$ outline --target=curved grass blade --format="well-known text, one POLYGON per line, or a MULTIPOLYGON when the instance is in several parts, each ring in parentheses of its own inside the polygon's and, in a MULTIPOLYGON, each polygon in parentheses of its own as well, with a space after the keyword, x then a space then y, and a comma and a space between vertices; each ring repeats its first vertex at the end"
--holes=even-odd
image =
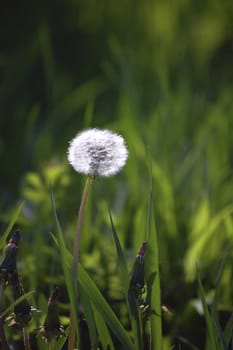
MULTIPOLYGON (((77 302, 76 301, 74 287, 72 282, 71 263, 71 255, 70 253, 66 247, 64 238, 62 230, 57 216, 54 199, 52 191, 50 191, 51 200, 52 208, 56 226, 58 239, 58 245, 60 250, 62 267, 63 268, 66 284, 72 310, 78 310, 77 302)), ((77 337, 77 341, 79 344, 80 339, 79 335, 78 320, 77 312, 74 312, 73 314, 75 325, 77 337)))
POLYGON ((7 314, 17 305, 34 293, 35 293, 35 291, 32 291, 28 292, 23 295, 16 300, 0 314, 0 318, 2 318, 7 314))
MULTIPOLYGON (((116 316, 95 284, 86 272, 79 262, 79 271, 78 280, 81 286, 91 301, 96 307, 98 311, 102 314, 105 321, 118 339, 123 345, 125 350, 134 350, 135 348, 133 343, 117 317, 116 316)), ((71 305, 77 311, 77 307, 74 295, 74 291, 72 283, 71 268, 71 264, 72 258, 71 254, 68 250, 65 245, 64 239, 60 225, 57 216, 55 208, 54 199, 51 191, 51 198, 53 211, 55 219, 58 236, 57 242, 60 250, 62 263, 63 268, 71 305)), ((76 319, 77 323, 77 315, 75 313, 76 319)))
POLYGON ((69 328, 68 328, 64 331, 65 333, 64 337, 62 337, 55 341, 57 342, 55 344, 54 347, 56 350, 60 350, 64 349, 63 347, 65 343, 68 336, 69 330, 69 328))
POLYGON ((6 242, 6 240, 9 234, 18 218, 24 206, 24 202, 22 202, 16 209, 13 215, 12 216, 11 220, 7 227, 7 228, 1 237, 0 242, 0 249, 2 249, 6 242))
MULTIPOLYGON (((99 339, 102 345, 106 344, 110 347, 105 349, 109 350, 114 349, 114 347, 108 330, 104 320, 102 316, 96 307, 90 301, 89 295, 86 292, 86 288, 85 290, 80 282, 80 289, 81 293, 80 297, 84 307, 85 315, 88 321, 88 325, 90 333, 91 340, 94 345, 95 343, 95 335, 96 329, 98 330, 99 334, 99 339), (93 308, 94 317, 89 313, 86 307, 86 301, 84 300, 88 300, 89 304, 91 304, 92 310, 93 308), (83 296, 85 296, 85 299, 83 299, 83 296), (93 329, 89 328, 93 326, 93 329)), ((67 250, 67 261, 69 261, 70 267, 72 262, 72 257, 71 253, 67 250)), ((59 246, 59 243, 56 237, 51 233, 51 235, 56 245, 59 246)), ((79 279, 80 281, 80 277, 79 275, 79 279)), ((84 280, 84 284, 85 286, 85 282, 84 280)))
POLYGON ((104 350, 114 350, 115 348, 110 335, 109 330, 100 312, 96 309, 94 305, 93 304, 93 309, 96 323, 97 331, 98 329, 99 339, 100 343, 103 349, 104 350))
POLYGON ((126 262, 125 255, 122 248, 116 231, 112 218, 111 212, 109 209, 109 214, 112 231, 115 244, 117 253, 118 263, 121 280, 122 281, 125 294, 126 296, 128 291, 129 285, 129 280, 130 280, 126 262))
POLYGON ((228 350, 226 344, 224 337, 224 335, 220 325, 219 322, 218 318, 217 318, 214 316, 216 315, 211 312, 212 321, 214 326, 215 326, 216 335, 217 347, 220 350, 228 350))
POLYGON ((139 311, 138 306, 133 289, 130 288, 130 279, 127 267, 125 256, 118 237, 112 218, 110 210, 109 209, 109 214, 111 225, 113 235, 117 253, 117 258, 121 279, 123 283, 124 292, 125 294, 129 312, 131 323, 134 339, 135 345, 135 349, 142 349, 142 327, 141 316, 139 311))
POLYGON ((210 348, 212 350, 216 350, 218 349, 216 336, 216 332, 215 327, 210 314, 207 303, 206 302, 205 294, 200 277, 199 271, 197 271, 198 284, 199 292, 203 308, 206 322, 207 330, 208 331, 210 348))
POLYGON ((233 346, 233 313, 232 313, 225 327, 224 332, 224 339, 227 347, 228 346, 229 348, 230 344, 230 340, 231 341, 233 346))
POLYGON ((96 345, 98 342, 97 324, 96 325, 95 319, 94 310, 93 312, 92 304, 86 294, 81 285, 79 287, 79 291, 80 299, 82 303, 82 306, 84 310, 84 314, 85 318, 87 321, 89 334, 92 348, 95 349, 96 345))
POLYGON ((107 302, 93 281, 84 269, 80 263, 79 265, 79 282, 82 286, 85 292, 97 309, 101 314, 111 330, 122 344, 125 350, 134 350, 135 348, 133 343, 129 337, 127 333, 107 302))

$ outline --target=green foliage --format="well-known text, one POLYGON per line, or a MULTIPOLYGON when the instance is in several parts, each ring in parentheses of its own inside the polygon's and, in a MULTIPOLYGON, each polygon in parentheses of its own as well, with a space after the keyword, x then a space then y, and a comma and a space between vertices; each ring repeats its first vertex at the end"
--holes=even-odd
MULTIPOLYGON (((145 271, 147 286, 149 285, 153 312, 148 315, 153 325, 152 336, 167 350, 172 348, 209 349, 213 346, 229 347, 232 341, 233 259, 233 228, 232 209, 233 152, 232 131, 233 127, 232 78, 232 5, 230 1, 179 1, 158 0, 98 2, 82 0, 77 2, 69 0, 63 3, 52 1, 43 8, 40 3, 21 4, 7 11, 7 4, 2 9, 1 53, 0 112, 0 149, 1 165, 0 182, 1 256, 8 235, 14 227, 19 227, 22 233, 18 256, 20 273, 26 293, 33 291, 32 302, 42 312, 35 315, 29 328, 30 332, 43 324, 47 298, 56 284, 62 287, 60 307, 62 320, 66 328, 69 322, 68 304, 72 298, 67 267, 64 263, 66 250, 71 251, 75 229, 76 218, 83 187, 83 179, 68 167, 66 156, 68 142, 80 130, 90 127, 109 128, 124 135, 129 150, 129 159, 123 171, 113 179, 97 179, 89 197, 83 220, 80 256, 84 280, 81 292, 92 344, 100 340, 104 348, 119 346, 117 335, 130 346, 137 324, 132 327, 126 293, 129 276, 137 251, 144 240, 148 240, 148 250, 145 257, 145 271), (52 184, 60 226, 54 222, 49 193, 52 184), (153 202, 148 210, 148 188, 153 187, 153 202), (216 281, 223 255, 226 259, 217 285, 216 281), (109 223, 107 207, 111 208, 113 227, 109 223), (171 312, 165 313, 160 310, 160 304, 167 306, 171 312), (150 155, 151 179, 148 179, 148 154, 150 155), (198 263, 202 283, 195 271, 198 263), (94 289, 97 294, 93 296, 87 286, 94 289), (199 308, 201 298, 205 314, 199 308), (114 234, 117 255, 112 239, 114 234), (113 326, 120 328, 119 335, 113 326), (64 247, 58 237, 63 237, 64 247), (15 208, 18 201, 23 204, 15 208)), ((32 335, 33 349, 44 349, 44 343, 32 335)), ((12 344, 18 344, 18 334, 11 338, 12 344)), ((147 321, 144 331, 149 334, 147 321)))

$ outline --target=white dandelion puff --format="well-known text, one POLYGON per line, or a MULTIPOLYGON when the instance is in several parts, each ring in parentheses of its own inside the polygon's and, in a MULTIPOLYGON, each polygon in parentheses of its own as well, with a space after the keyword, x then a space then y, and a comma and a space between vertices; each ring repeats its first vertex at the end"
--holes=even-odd
POLYGON ((107 130, 102 130, 94 128, 95 129, 88 129, 76 135, 76 136, 70 143, 68 150, 68 160, 77 172, 86 174, 92 177, 108 177, 118 173, 125 164, 128 156, 128 152, 124 140, 122 136, 107 130))

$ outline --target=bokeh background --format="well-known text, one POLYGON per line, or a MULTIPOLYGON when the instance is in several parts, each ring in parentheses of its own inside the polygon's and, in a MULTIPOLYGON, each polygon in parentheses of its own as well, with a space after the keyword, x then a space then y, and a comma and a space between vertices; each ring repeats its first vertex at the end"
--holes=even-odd
MULTIPOLYGON (((129 151, 129 159, 123 171, 112 179, 98 179, 93 187, 83 225, 81 257, 83 263, 127 327, 126 311, 122 302, 121 284, 118 278, 107 207, 113 211, 114 221, 130 265, 145 236, 146 206, 149 188, 149 166, 151 162, 156 222, 159 238, 162 292, 162 302, 172 310, 172 315, 164 315, 164 330, 165 348, 191 349, 191 343, 204 350, 206 329, 199 303, 196 278, 196 264, 199 264, 206 293, 210 301, 215 287, 220 265, 224 259, 224 271, 221 279, 219 313, 222 326, 232 311, 233 285, 233 95, 233 5, 232 1, 151 0, 105 1, 86 0, 5 2, 1 7, 0 56, 0 207, 1 231, 5 228, 17 204, 25 199, 24 210, 17 223, 23 237, 19 252, 20 272, 27 290, 37 290, 34 301, 40 309, 46 309, 46 299, 55 284, 64 285, 59 258, 50 234, 54 229, 48 183, 52 184, 58 212, 66 235, 67 245, 71 247, 84 178, 69 167, 66 155, 69 140, 79 131, 89 127, 107 128, 124 135, 129 151)), ((64 322, 67 309, 67 296, 64 286, 62 295, 64 322)), ((36 316, 36 324, 40 324, 42 316, 36 316)))

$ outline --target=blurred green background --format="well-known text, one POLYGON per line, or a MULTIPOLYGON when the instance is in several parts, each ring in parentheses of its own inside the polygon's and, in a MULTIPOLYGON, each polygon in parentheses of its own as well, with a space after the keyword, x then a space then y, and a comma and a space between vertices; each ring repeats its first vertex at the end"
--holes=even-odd
MULTIPOLYGON (((233 67, 233 29, 232 25, 233 3, 229 0, 193 1, 189 0, 97 1, 86 0, 46 1, 5 2, 1 7, 0 56, 0 153, 1 161, 0 186, 1 230, 5 228, 17 203, 25 199, 25 207, 18 224, 23 236, 19 254, 21 275, 27 290, 37 289, 34 302, 42 309, 46 306, 45 300, 54 285, 64 283, 58 256, 49 232, 54 230, 48 187, 48 182, 52 183, 60 219, 67 236, 67 244, 71 247, 84 178, 68 166, 66 155, 69 140, 86 127, 108 128, 123 135, 129 148, 129 159, 123 171, 114 178, 97 180, 93 187, 83 225, 81 259, 120 317, 127 324, 122 298, 120 282, 117 278, 114 247, 109 226, 107 206, 111 206, 116 226, 130 265, 145 236, 146 207, 149 185, 148 159, 151 158, 156 223, 159 235, 162 291, 162 302, 172 310, 172 316, 164 315, 164 334, 167 350, 173 345, 189 349, 188 341, 203 349, 206 331, 203 316, 199 313, 195 263, 199 264, 206 292, 210 299, 215 286, 221 261, 225 256, 225 266, 221 281, 220 318, 223 325, 233 308, 233 215, 233 67)), ((62 296, 65 311, 67 299, 65 289, 62 296)))

